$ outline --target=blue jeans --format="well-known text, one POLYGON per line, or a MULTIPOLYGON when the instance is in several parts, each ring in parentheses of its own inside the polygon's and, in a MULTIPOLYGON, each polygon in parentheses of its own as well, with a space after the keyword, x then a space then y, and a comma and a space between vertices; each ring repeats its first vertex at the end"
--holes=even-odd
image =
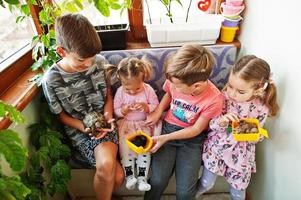
MULTIPOLYGON (((159 200, 163 192, 167 186, 170 178, 175 170, 176 182, 176 194, 177 200, 190 200, 195 199, 195 197, 197 186, 199 171, 201 164, 201 160, 202 146, 205 136, 204 132, 196 137, 188 139, 180 140, 169 141, 159 149, 156 153, 152 155, 151 170, 150 182, 151 186, 151 190, 145 193, 144 200, 159 200)), ((162 130, 162 134, 168 134, 175 131, 179 130, 184 128, 164 122, 162 130)))

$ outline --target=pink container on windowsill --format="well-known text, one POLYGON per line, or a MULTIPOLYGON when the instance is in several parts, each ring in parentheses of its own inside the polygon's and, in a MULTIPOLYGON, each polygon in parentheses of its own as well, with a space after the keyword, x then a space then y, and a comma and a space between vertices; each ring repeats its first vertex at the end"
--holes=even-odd
POLYGON ((244 10, 245 6, 244 4, 240 6, 236 6, 228 4, 225 3, 227 2, 223 2, 221 5, 221 11, 223 15, 238 15, 244 10))
POLYGON ((226 4, 229 5, 238 6, 242 6, 244 0, 226 0, 226 4))

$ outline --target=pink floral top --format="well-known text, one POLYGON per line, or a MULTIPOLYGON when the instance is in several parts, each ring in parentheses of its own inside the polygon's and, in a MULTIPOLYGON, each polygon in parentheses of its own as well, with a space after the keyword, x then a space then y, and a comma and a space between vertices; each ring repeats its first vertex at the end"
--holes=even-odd
MULTIPOLYGON (((232 133, 227 134, 227 127, 221 127, 218 123, 220 119, 223 114, 230 113, 234 113, 240 118, 255 118, 259 120, 261 126, 263 126, 267 118, 268 114, 268 108, 258 99, 254 99, 250 101, 246 102, 236 102, 231 99, 224 93, 223 94, 225 97, 225 102, 223 110, 222 115, 220 116, 211 120, 209 126, 211 130, 210 131, 207 138, 204 143, 203 156, 204 166, 210 171, 219 175, 223 176, 226 169, 224 168, 230 168, 238 172, 245 173, 252 173, 256 172, 255 151, 255 146, 257 142, 238 142, 234 140, 232 133)), ((259 140, 263 140, 262 136, 259 140)))

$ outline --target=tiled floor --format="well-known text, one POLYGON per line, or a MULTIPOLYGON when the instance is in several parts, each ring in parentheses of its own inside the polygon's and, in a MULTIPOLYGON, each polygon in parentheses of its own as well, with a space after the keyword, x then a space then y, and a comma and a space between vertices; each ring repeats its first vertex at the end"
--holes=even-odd
MULTIPOLYGON (((218 194, 208 194, 204 195, 197 200, 230 200, 230 198, 229 194, 224 193, 220 193, 218 194)), ((143 197, 139 196, 130 196, 126 197, 113 197, 112 200, 143 200, 143 197)), ((162 197, 161 200, 176 200, 176 197, 173 195, 166 195, 162 197)), ((83 197, 81 198, 76 199, 78 200, 95 200, 95 198, 91 197, 83 197)))

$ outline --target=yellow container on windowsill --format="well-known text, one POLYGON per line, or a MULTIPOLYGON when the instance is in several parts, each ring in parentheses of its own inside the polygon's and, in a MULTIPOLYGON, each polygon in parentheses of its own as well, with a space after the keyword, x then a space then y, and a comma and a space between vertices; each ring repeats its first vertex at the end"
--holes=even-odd
POLYGON ((245 118, 243 119, 239 119, 241 120, 232 122, 232 126, 233 136, 236 141, 258 141, 261 135, 266 136, 264 137, 269 138, 268 131, 260 127, 259 120, 254 118, 245 118), (245 121, 245 122, 249 123, 253 123, 257 125, 258 133, 237 133, 235 130, 238 125, 240 121, 245 121))
POLYGON ((238 27, 230 27, 222 26, 221 29, 220 36, 220 40, 224 42, 233 42, 234 38, 235 38, 236 32, 238 29, 238 27))
POLYGON ((139 154, 146 153, 150 150, 153 145, 153 141, 151 137, 145 133, 141 131, 137 131, 137 132, 131 135, 130 137, 126 138, 126 144, 135 152, 139 154), (142 135, 146 137, 146 145, 144 147, 140 146, 139 147, 135 145, 132 141, 136 136, 140 136, 138 135, 142 135))

